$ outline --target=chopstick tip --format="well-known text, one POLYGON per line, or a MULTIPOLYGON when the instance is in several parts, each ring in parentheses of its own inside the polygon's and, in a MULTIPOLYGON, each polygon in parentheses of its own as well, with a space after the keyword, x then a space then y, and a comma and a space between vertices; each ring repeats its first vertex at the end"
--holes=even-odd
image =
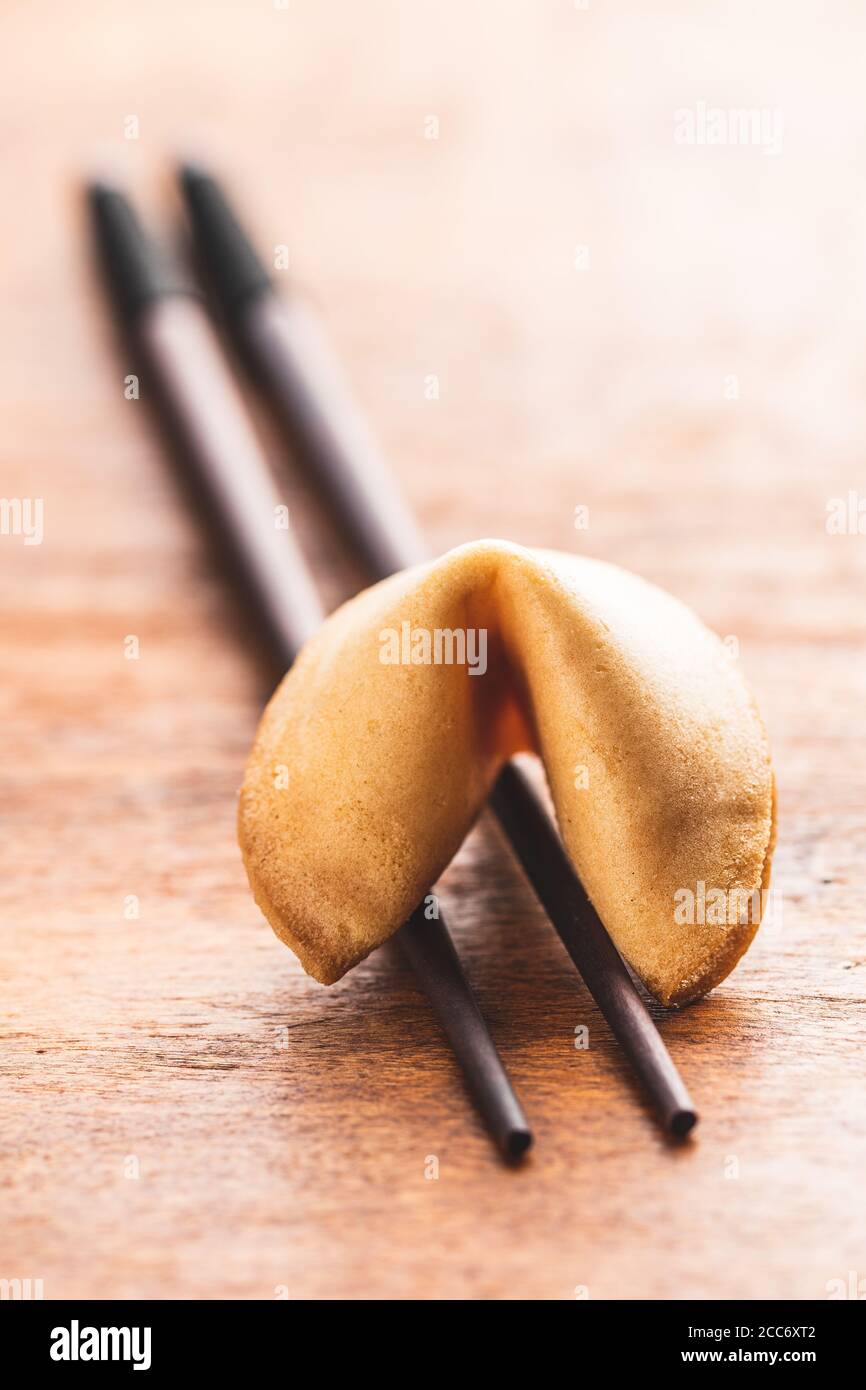
POLYGON ((692 1107, 681 1107, 673 1111, 668 1121, 668 1131, 673 1138, 681 1140, 689 1136, 696 1126, 699 1118, 697 1113, 692 1107))
POLYGON ((516 1164, 520 1162, 533 1145, 534 1139, 530 1128, 520 1128, 516 1127, 507 1131, 502 1142, 503 1155, 509 1163, 516 1164))

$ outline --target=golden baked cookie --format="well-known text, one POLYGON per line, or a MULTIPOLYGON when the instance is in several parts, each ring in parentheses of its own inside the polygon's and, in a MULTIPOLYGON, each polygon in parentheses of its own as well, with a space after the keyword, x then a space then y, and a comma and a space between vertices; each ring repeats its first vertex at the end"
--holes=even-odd
POLYGON ((767 888, 774 831, 773 781, 767 739, 753 700, 727 648, 679 601, 634 575, 598 560, 483 540, 376 584, 335 612, 306 646, 272 698, 260 722, 239 801, 239 837, 252 892, 273 928, 315 978, 331 984, 399 928, 453 857, 474 821, 504 760, 519 750, 534 750, 543 759, 564 844, 597 910, 627 962, 663 1004, 680 1004, 707 991, 730 972, 757 930, 762 892, 767 888))

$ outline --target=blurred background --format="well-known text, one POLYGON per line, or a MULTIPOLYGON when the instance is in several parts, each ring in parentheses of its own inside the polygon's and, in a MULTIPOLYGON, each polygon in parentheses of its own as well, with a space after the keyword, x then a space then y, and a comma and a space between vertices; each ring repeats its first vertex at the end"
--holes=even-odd
MULTIPOLYGON (((177 232, 179 217, 170 179, 173 158, 189 152, 211 158, 239 199, 263 250, 286 247, 291 281, 317 300, 359 395, 438 549, 486 533, 572 546, 574 504, 595 504, 583 546, 658 572, 673 587, 691 582, 695 548, 714 550, 713 581, 696 596, 716 617, 721 569, 751 570, 746 592, 776 606, 776 625, 797 622, 817 598, 809 567, 822 565, 821 530, 805 512, 847 485, 859 454, 862 365, 849 335, 864 310, 863 197, 856 176, 866 139, 857 75, 864 19, 855 4, 773 6, 668 4, 645 13, 636 5, 549 3, 310 3, 78 5, 74 15, 37 3, 6 6, 3 140, 10 194, 3 207, 6 485, 11 494, 41 478, 59 547, 81 535, 76 509, 163 486, 105 358, 104 316, 90 277, 78 196, 83 174, 105 169, 128 182, 155 228, 177 232), (677 141, 677 113, 701 106, 766 113, 780 126, 768 143, 711 148, 677 141), (806 527, 814 544, 792 575, 785 560, 806 527), (65 467, 45 471, 61 451, 65 467)), ((137 546, 147 546, 148 509, 136 509, 137 546)), ((124 522, 102 534, 105 563, 124 522)), ((819 622, 834 622, 825 597, 819 622)))
MULTIPOLYGON (((54 1293, 105 1296, 317 1296, 534 1297, 737 1296, 817 1297, 864 1259, 860 1159, 866 1121, 860 1087, 864 963, 862 755, 865 542, 856 525, 828 532, 833 499, 861 498, 866 420, 866 90, 861 82, 866 14, 853 0, 638 4, 588 0, 320 0, 115 3, 6 0, 2 18, 2 495, 44 499, 43 544, 0 535, 4 751, 3 1000, 10 1023, 0 1144, 12 1197, 6 1275, 43 1275, 54 1293), (597 1046, 576 1063, 574 1025, 597 1017, 497 839, 481 831, 445 884, 474 983, 539 1131, 539 1149, 524 1175, 498 1175, 440 1037, 404 968, 379 955, 327 994, 312 984, 257 918, 234 845, 234 794, 265 689, 239 619, 178 497, 143 402, 123 398, 126 374, 91 263, 81 180, 105 170, 128 186, 149 226, 183 249, 173 163, 192 153, 221 173, 268 259, 286 247, 285 289, 311 298, 435 551, 484 535, 584 551, 627 566, 672 590, 737 647, 771 733, 779 780, 784 929, 759 941, 723 991, 663 1027, 707 1116, 700 1143, 673 1157, 655 1136, 600 1020, 597 1046), (427 1153, 443 1153, 451 1183, 422 1181, 427 1153), (128 635, 139 637, 141 660, 124 659, 128 635), (732 1155, 744 1180, 725 1180, 732 1155)), ((284 474, 295 532, 331 605, 351 592, 358 575, 293 474, 284 474)), ((263 439, 280 454, 251 398, 263 439)))

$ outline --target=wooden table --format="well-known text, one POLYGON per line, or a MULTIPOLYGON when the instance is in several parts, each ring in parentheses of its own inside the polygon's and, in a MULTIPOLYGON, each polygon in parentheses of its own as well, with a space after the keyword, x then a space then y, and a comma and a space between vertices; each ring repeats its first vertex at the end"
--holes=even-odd
MULTIPOLYGON (((866 536, 827 533, 827 501, 864 487, 866 251, 862 8, 840 0, 825 21, 809 5, 541 3, 177 4, 53 6, 38 0, 4 16, 3 494, 44 499, 44 543, 2 535, 3 817, 0 1278, 42 1278, 46 1297, 459 1298, 824 1297, 866 1274, 863 1186, 866 818, 863 745, 866 536), (255 651, 165 467, 145 401, 124 400, 124 375, 89 265, 77 179, 97 162, 125 176, 156 223, 178 222, 166 157, 189 146, 217 157, 265 247, 289 246, 290 274, 315 297, 367 411, 438 550, 483 534, 583 551, 628 565, 689 601, 716 631, 736 638, 774 742, 781 810, 775 878, 784 913, 710 999, 659 1022, 704 1115, 696 1140, 678 1149, 662 1141, 606 1028, 491 824, 480 825, 441 888, 468 971, 537 1131, 535 1154, 516 1172, 499 1165, 429 1009, 406 966, 387 947, 329 991, 309 980, 260 918, 247 890, 234 834, 235 794, 265 688, 255 651), (701 103, 782 111, 783 147, 677 144, 674 112, 701 103), (574 529, 575 506, 589 506, 589 530, 574 529), (577 1026, 589 1025, 590 1050, 574 1048, 577 1026)), ((350 592, 358 577, 296 481, 285 473, 294 526, 332 604, 350 592)))

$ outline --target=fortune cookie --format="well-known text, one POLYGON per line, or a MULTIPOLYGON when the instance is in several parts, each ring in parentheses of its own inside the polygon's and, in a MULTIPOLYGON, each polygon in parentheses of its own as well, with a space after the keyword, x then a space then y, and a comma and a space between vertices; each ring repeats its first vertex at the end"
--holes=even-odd
POLYGON ((317 980, 332 984, 399 928, 448 865, 475 820, 504 761, 518 751, 534 751, 543 761, 564 845, 598 913, 628 964, 662 1004, 683 1004, 724 979, 748 946, 760 922, 774 838, 774 785, 767 739, 753 699, 728 649, 681 602, 631 573, 595 559, 481 540, 373 586, 337 610, 306 645, 267 706, 255 739, 240 797, 239 838, 252 892, 271 926, 317 980))

